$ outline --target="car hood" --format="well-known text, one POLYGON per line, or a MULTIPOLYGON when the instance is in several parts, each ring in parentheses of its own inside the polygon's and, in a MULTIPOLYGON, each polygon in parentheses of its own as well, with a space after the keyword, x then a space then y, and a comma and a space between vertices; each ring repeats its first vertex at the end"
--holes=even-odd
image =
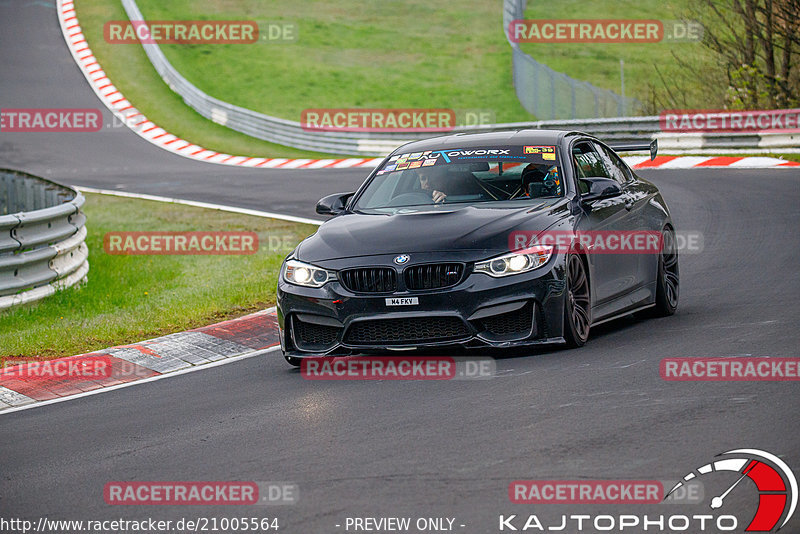
POLYGON ((502 253, 509 250, 509 234, 513 231, 542 231, 569 214, 568 200, 562 199, 547 199, 538 204, 510 207, 465 205, 456 207, 446 206, 427 207, 416 209, 404 209, 392 214, 364 213, 347 213, 336 217, 322 224, 318 231, 300 244, 295 254, 301 261, 316 262, 346 258, 392 254, 448 251, 476 251, 475 257, 483 257, 492 252, 502 253))

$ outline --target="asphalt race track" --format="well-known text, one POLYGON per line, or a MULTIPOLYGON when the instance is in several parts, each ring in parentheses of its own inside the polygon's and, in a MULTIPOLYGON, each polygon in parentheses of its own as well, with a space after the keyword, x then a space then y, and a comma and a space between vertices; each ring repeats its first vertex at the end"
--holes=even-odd
MULTIPOLYGON (((735 171, 715 170, 641 172, 663 190, 679 230, 701 232, 706 246, 701 253, 681 256, 681 301, 676 316, 654 320, 622 319, 595 329, 586 347, 578 350, 545 350, 499 359, 496 378, 480 381, 386 382, 306 381, 275 352, 262 357, 88 397, 0 416, 0 516, 24 518, 79 519, 277 516, 284 532, 338 532, 348 516, 455 517, 456 532, 498 532, 498 515, 538 513, 558 524, 559 514, 609 511, 601 505, 521 505, 508 502, 508 484, 516 479, 595 479, 674 480, 726 450, 748 447, 773 452, 800 469, 800 399, 797 382, 665 382, 658 376, 661 358, 692 356, 798 356, 800 237, 800 170, 735 171), (300 503, 279 507, 108 506, 102 496, 107 481, 198 480, 292 481, 300 486, 300 503)), ((95 134, 0 134, 0 167, 17 168, 67 183, 193 199, 314 217, 314 200, 328 193, 353 189, 367 171, 285 171, 249 170, 193 162, 158 149, 122 127, 95 134)), ((101 107, 66 50, 53 9, 35 1, 0 1, 0 42, 5 68, 0 80, 0 107, 101 107)), ((753 493, 733 492, 726 505, 744 520, 752 516, 753 493)), ((635 505, 634 512, 665 511, 663 505, 635 505)))
POLYGON ((0 106, 8 108, 93 108, 102 110, 106 128, 96 133, 0 133, 0 166, 24 169, 28 172, 65 183, 205 201, 315 218, 314 206, 317 199, 327 194, 352 190, 365 179, 371 169, 354 169, 307 171, 246 169, 198 162, 159 149, 120 124, 94 94, 69 53, 58 25, 55 7, 43 7, 44 1, 0 0, 0 48, 3 52, 4 75, 0 79, 0 106), (312 192, 313 201, 305 195, 312 192))

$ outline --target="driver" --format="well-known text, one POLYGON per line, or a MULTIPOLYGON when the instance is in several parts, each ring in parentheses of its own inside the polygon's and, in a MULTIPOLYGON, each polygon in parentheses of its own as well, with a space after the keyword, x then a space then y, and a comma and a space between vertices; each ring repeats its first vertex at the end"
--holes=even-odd
POLYGON ((420 188, 427 193, 430 194, 435 203, 439 203, 444 202, 447 196, 441 189, 443 189, 444 176, 441 169, 433 167, 421 168, 415 169, 419 180, 420 188))

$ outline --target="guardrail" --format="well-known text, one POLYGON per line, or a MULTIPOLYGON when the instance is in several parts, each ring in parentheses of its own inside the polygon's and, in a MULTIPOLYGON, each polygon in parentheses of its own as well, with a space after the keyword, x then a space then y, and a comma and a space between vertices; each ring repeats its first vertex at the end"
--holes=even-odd
MULTIPOLYGON (((156 43, 141 43, 153 66, 170 88, 182 97, 184 102, 206 118, 239 132, 284 146, 336 154, 371 156, 384 156, 396 147, 413 140, 431 137, 431 132, 414 133, 370 132, 325 132, 305 131, 299 122, 273 117, 231 104, 210 96, 189 82, 171 64, 156 43)), ((770 152, 800 152, 800 140, 797 135, 751 133, 743 134, 714 133, 708 134, 661 133, 659 116, 642 117, 628 117, 551 120, 456 127, 452 133, 478 133, 519 128, 577 130, 593 134, 610 141, 621 142, 645 138, 658 139, 662 151, 702 153, 725 151, 770 152)), ((511 19, 521 17, 523 0, 504 0, 504 24, 506 28, 511 19)), ((145 19, 134 0, 121 0, 130 21, 141 21, 145 19)))
MULTIPOLYGON (((370 140, 390 141, 394 148, 410 139, 430 137, 430 133, 417 134, 378 132, 373 133, 333 132, 318 132, 303 130, 301 123, 267 115, 222 101, 207 94, 189 82, 171 65, 158 45, 154 43, 142 43, 144 50, 155 69, 168 86, 182 97, 185 103, 203 116, 219 124, 253 137, 291 147, 338 154, 350 154, 381 155, 380 151, 369 148, 370 140)), ((122 4, 130 20, 137 21, 145 20, 134 0, 122 0, 122 4)))
POLYGON ((0 168, 0 310, 40 299, 53 294, 56 290, 74 285, 84 280, 89 269, 88 258, 88 249, 84 241, 86 236, 85 216, 80 210, 86 199, 76 189, 18 171, 0 168))

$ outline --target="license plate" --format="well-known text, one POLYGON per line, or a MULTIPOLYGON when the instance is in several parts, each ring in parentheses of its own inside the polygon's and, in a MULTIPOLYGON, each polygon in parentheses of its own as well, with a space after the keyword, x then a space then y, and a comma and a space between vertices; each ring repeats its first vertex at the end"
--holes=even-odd
POLYGON ((418 297, 409 297, 407 298, 386 298, 385 301, 387 306, 399 306, 418 305, 418 297))

